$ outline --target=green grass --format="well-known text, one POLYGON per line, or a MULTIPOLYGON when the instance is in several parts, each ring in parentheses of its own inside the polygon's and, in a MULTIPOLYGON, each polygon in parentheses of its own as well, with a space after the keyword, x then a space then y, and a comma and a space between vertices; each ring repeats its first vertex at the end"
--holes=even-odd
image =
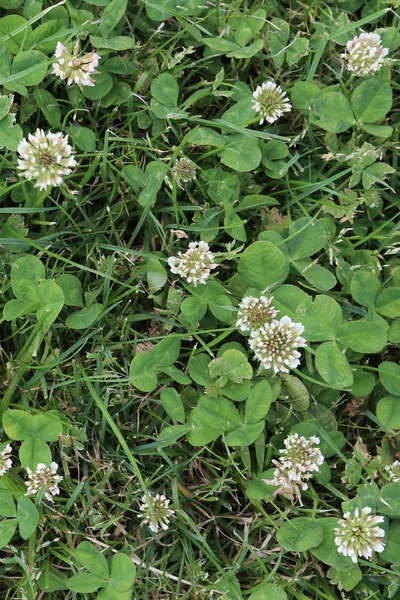
MULTIPOLYGON (((10 321, 0 315, 2 399, 0 411, 17 410, 32 414, 56 412, 64 425, 63 438, 47 440, 63 480, 53 505, 40 496, 31 498, 39 513, 38 528, 25 541, 18 532, 3 544, 3 525, 10 515, 0 513, 1 600, 92 600, 100 593, 54 588, 46 594, 45 573, 68 579, 83 570, 73 551, 85 540, 96 546, 109 563, 117 552, 130 556, 137 570, 131 596, 136 600, 350 600, 400 598, 397 544, 399 508, 385 525, 394 545, 390 556, 358 561, 363 578, 344 592, 345 575, 313 554, 314 545, 299 553, 286 550, 276 538, 280 528, 294 518, 342 517, 342 502, 362 502, 363 490, 380 500, 386 480, 384 466, 399 458, 398 427, 383 422, 377 417, 377 403, 389 394, 398 399, 400 390, 396 373, 388 387, 378 369, 381 362, 399 363, 398 299, 388 315, 375 302, 359 303, 353 289, 355 273, 374 274, 385 290, 400 289, 397 253, 399 208, 397 198, 398 102, 371 126, 391 125, 393 133, 383 138, 365 131, 359 121, 343 131, 320 127, 312 93, 304 95, 312 108, 296 105, 294 85, 304 81, 350 99, 359 81, 344 69, 344 44, 362 30, 392 28, 390 63, 374 76, 382 86, 389 80, 395 94, 399 86, 397 58, 399 29, 396 2, 257 2, 242 0, 203 3, 129 0, 117 19, 117 0, 108 27, 107 2, 9 2, 0 0, 0 55, 5 66, 8 46, 12 56, 33 48, 44 54, 50 66, 57 41, 69 44, 80 38, 82 48, 101 53, 100 67, 107 69, 107 60, 114 60, 112 89, 94 99, 50 74, 35 84, 23 83, 36 69, 17 75, 0 70, 1 95, 14 94, 16 121, 24 137, 38 127, 70 134, 78 165, 61 185, 40 192, 18 174, 16 144, 6 142, 0 119, 0 239, 1 309, 16 296, 10 267, 23 257, 37 257, 45 267, 45 278, 55 282, 66 273, 80 280, 85 306, 100 305, 99 314, 79 330, 66 323, 84 304, 65 304, 48 327, 35 314, 37 307, 10 321), (305 297, 328 296, 341 308, 343 321, 364 320, 384 327, 386 343, 381 350, 362 353, 340 342, 340 333, 308 339, 299 367, 293 370, 295 392, 280 376, 259 367, 236 323, 236 309, 245 293, 260 294, 239 270, 245 250, 261 236, 285 254, 289 274, 266 285, 268 295, 283 293, 281 284, 292 286, 280 300, 282 314, 307 315, 305 297), (203 352, 210 362, 230 347, 245 354, 252 367, 252 382, 268 380, 274 396, 261 434, 248 445, 229 444, 229 424, 211 441, 192 445, 185 436, 193 426, 193 411, 210 384, 193 379, 189 362, 203 352), (301 507, 281 495, 251 494, 248 487, 260 481, 292 429, 313 426, 325 446, 330 473, 311 479, 301 507), (170 271, 166 260, 200 239, 208 242, 219 266, 209 278, 221 287, 193 286, 170 271), (175 372, 156 367, 158 383, 149 391, 135 385, 129 368, 134 357, 165 340, 181 340, 175 372), (250 94, 267 79, 282 85, 295 107, 274 123, 259 125, 250 94), (316 361, 321 344, 337 338, 360 389, 333 383, 339 372, 323 377, 316 361), (139 504, 148 493, 166 493, 176 514, 166 532, 154 533, 141 523, 139 504), (343 158, 366 142, 378 149, 391 172, 372 171, 369 190, 365 181, 351 181, 360 167, 343 158), (189 430, 172 441, 161 437, 168 427, 184 423, 171 417, 162 399, 163 389, 176 388, 189 430), (239 154, 237 170, 224 157, 224 148, 237 148, 238 143, 252 141, 261 152, 259 165, 247 170, 243 166, 250 153, 239 154), (179 187, 170 170, 183 155, 197 163, 197 180, 179 187), (290 244, 309 239, 314 224, 323 225, 325 242, 314 252, 297 257, 290 244), (53 94, 61 114, 55 125, 37 105, 32 93, 39 88, 53 94), (242 48, 262 39, 262 49, 243 57, 229 57, 230 49, 212 50, 204 41, 228 41, 242 48), (155 86, 161 73, 171 75, 180 87, 176 106, 171 85, 164 88, 167 105, 160 104, 155 86), (208 305, 203 317, 191 320, 183 314, 181 301, 191 298, 208 305), (49 22, 52 17, 66 28, 49 30, 38 43, 30 39, 30 30, 49 22), (353 219, 343 218, 337 211, 349 190, 356 193, 353 219), (289 41, 273 40, 275 18, 287 22, 289 41), (255 19, 244 43, 238 31, 257 8, 266 14, 255 19), (298 37, 309 45, 290 62, 287 53, 298 37), (135 42, 128 49, 114 50, 110 41, 120 35, 135 42), (255 194, 269 199, 240 210, 242 199, 255 194), (203 144, 187 142, 201 127, 210 140, 203 144), (87 131, 74 140, 70 127, 84 127, 96 135, 92 145, 87 131), (152 285, 149 259, 158 259, 158 285, 152 285), (313 264, 325 269, 319 280, 306 276, 313 264), (14 13, 29 20, 5 26, 14 13), (359 443, 373 462, 356 452, 359 443), (11 214, 19 221, 6 223, 11 214), (296 230, 297 220, 307 220, 296 230)), ((25 493, 26 472, 17 456, 22 439, 12 440, 13 468, 0 478, 1 491, 17 500, 25 493)), ((242 418, 247 400, 228 397, 242 418)), ((267 256, 264 267, 266 279, 275 267, 267 256)), ((325 329, 329 328, 328 314, 316 314, 325 329)))

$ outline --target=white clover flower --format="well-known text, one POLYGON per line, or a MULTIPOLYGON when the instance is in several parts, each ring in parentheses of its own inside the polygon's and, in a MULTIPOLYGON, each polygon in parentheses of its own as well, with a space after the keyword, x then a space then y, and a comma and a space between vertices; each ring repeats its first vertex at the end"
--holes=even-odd
POLYGON ((385 466, 385 469, 387 473, 387 475, 390 481, 396 483, 400 482, 400 461, 397 460, 390 465, 385 466))
POLYGON ((377 525, 385 520, 383 516, 369 516, 373 509, 366 507, 360 511, 356 507, 353 517, 350 512, 344 513, 343 518, 338 521, 339 527, 334 530, 336 535, 335 542, 339 553, 351 557, 353 563, 357 563, 358 557, 364 556, 366 559, 370 559, 373 551, 382 552, 385 547, 384 537, 385 533, 383 529, 379 528, 377 525))
POLYGON ((169 508, 170 500, 164 495, 157 494, 154 497, 151 492, 148 492, 148 498, 145 496, 142 497, 142 503, 144 504, 139 505, 139 509, 142 513, 141 517, 142 519, 142 523, 148 525, 151 530, 156 534, 160 529, 165 530, 169 529, 170 517, 175 516, 175 511, 169 508), (151 504, 151 508, 153 515, 151 515, 149 504, 151 504))
POLYGON ((300 363, 299 359, 301 355, 295 348, 306 346, 306 341, 301 335, 304 330, 304 326, 300 323, 294 323, 288 316, 284 316, 279 321, 275 320, 270 323, 266 323, 257 329, 250 332, 251 338, 249 344, 255 355, 262 364, 264 368, 269 369, 273 368, 274 372, 278 373, 279 371, 288 373, 290 368, 296 368, 300 363))
POLYGON ((260 114, 261 118, 259 122, 262 125, 265 119, 269 123, 273 123, 286 112, 290 112, 292 107, 286 94, 278 85, 273 82, 264 82, 261 86, 257 86, 256 90, 253 93, 254 102, 253 109, 260 114))
POLYGON ((238 308, 238 319, 236 326, 245 332, 258 329, 266 323, 268 323, 275 319, 278 312, 271 304, 273 297, 260 296, 259 298, 248 296, 243 299, 238 308))
POLYGON ((187 183, 196 179, 196 165, 193 161, 186 157, 184 157, 177 160, 173 168, 172 169, 172 173, 179 186, 182 187, 180 183, 187 183))
POLYGON ((319 472, 319 466, 324 462, 324 458, 319 448, 314 446, 320 444, 320 439, 316 436, 312 436, 308 439, 295 433, 288 436, 284 441, 285 448, 279 450, 280 456, 279 460, 271 460, 276 467, 273 480, 264 480, 264 481, 279 488, 276 493, 280 494, 290 499, 293 504, 294 498, 301 504, 301 490, 305 491, 308 487, 307 481, 312 477, 315 472, 319 472))
POLYGON ((188 250, 183 254, 180 250, 177 256, 168 258, 168 264, 173 274, 177 274, 187 279, 188 283, 192 283, 196 287, 198 283, 205 284, 211 270, 218 266, 214 262, 214 257, 209 248, 206 242, 201 241, 199 242, 190 242, 188 250))
POLYGON ((58 42, 56 48, 55 54, 56 60, 53 64, 53 69, 52 73, 56 75, 62 80, 66 79, 68 86, 75 82, 81 90, 83 86, 94 86, 95 82, 91 75, 97 74, 96 68, 101 57, 92 51, 79 57, 80 49, 77 41, 72 52, 60 42, 58 42))
POLYGON ((12 466, 12 461, 10 457, 12 450, 11 444, 7 444, 0 452, 0 476, 4 475, 12 466))
POLYGON ((57 133, 45 132, 41 129, 37 129, 34 135, 29 133, 28 139, 23 138, 18 147, 18 152, 21 158, 18 161, 18 168, 23 172, 19 174, 29 180, 36 179, 34 186, 44 190, 47 186, 58 186, 62 184, 62 176, 70 174, 72 171, 70 167, 74 167, 77 164, 73 156, 73 152, 72 148, 68 143, 68 135, 64 136, 61 132, 57 133))
POLYGON ((27 488, 26 496, 31 495, 35 495, 45 486, 46 490, 44 495, 48 501, 53 502, 52 496, 58 495, 60 491, 58 485, 63 479, 63 477, 57 474, 58 464, 54 462, 52 462, 49 467, 42 463, 37 464, 36 471, 32 471, 28 466, 27 471, 29 478, 25 484, 27 488))
POLYGON ((374 75, 384 64, 383 60, 389 52, 389 48, 383 48, 380 36, 376 33, 362 33, 358 36, 355 36, 351 41, 347 42, 346 51, 342 56, 347 62, 347 69, 352 72, 357 76, 361 76, 374 75))

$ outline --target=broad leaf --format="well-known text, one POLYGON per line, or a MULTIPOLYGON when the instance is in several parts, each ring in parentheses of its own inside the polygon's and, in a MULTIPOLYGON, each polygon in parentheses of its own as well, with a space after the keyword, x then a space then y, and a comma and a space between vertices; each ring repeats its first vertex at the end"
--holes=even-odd
POLYGON ((304 325, 305 330, 303 335, 308 341, 312 342, 329 340, 335 338, 337 332, 339 328, 342 318, 342 311, 340 305, 334 300, 328 296, 322 295, 317 295, 312 305, 308 299, 298 306, 293 319, 300 322, 304 325))
POLYGON ((120 20, 124 17, 126 11, 127 5, 127 0, 112 0, 106 7, 102 13, 100 23, 100 31, 104 36, 108 37, 112 31, 118 24, 120 20))
POLYGON ((176 80, 171 74, 167 73, 163 73, 156 78, 153 82, 151 86, 151 90, 152 96, 156 101, 165 106, 170 107, 175 107, 177 104, 179 92, 179 88, 178 84, 176 80))
POLYGON ((265 582, 254 592, 250 595, 248 600, 287 600, 287 595, 285 591, 280 587, 276 584, 267 582, 265 582))
POLYGON ((135 356, 130 365, 129 378, 132 384, 140 390, 144 392, 152 392, 157 386, 157 374, 154 365, 152 354, 150 351, 143 351, 135 356))
POLYGON ((240 172, 247 172, 252 171, 258 167, 261 161, 261 151, 257 139, 239 134, 234 134, 229 136, 226 146, 221 155, 221 162, 234 170, 240 172))
POLYGON ((383 290, 380 294, 376 301, 375 309, 382 315, 393 318, 400 316, 400 287, 391 287, 383 290))
POLYGON ((382 425, 390 429, 400 429, 400 396, 389 395, 381 399, 380 399, 377 405, 376 412, 377 417, 382 425))
POLYGON ((344 389, 350 387, 353 382, 353 374, 350 365, 338 346, 335 342, 325 342, 317 348, 315 359, 316 368, 323 379, 334 389, 344 389))
POLYGON ((256 423, 265 417, 273 400, 271 387, 267 380, 262 380, 255 384, 250 393, 246 401, 245 408, 245 423, 256 423))
POLYGON ((128 592, 132 587, 134 583, 136 575, 136 568, 131 558, 125 554, 119 553, 113 556, 111 564, 111 585, 117 593, 121 593, 128 592))
POLYGON ((27 540, 35 531, 37 527, 39 520, 39 514, 37 510, 35 504, 27 497, 23 496, 18 499, 17 510, 17 518, 19 530, 22 539, 27 540))
POLYGON ((313 109, 313 112, 317 118, 316 122, 318 126, 327 131, 333 133, 339 133, 347 130, 355 123, 355 119, 350 104, 344 95, 338 92, 329 92, 319 96, 315 101, 313 109))
POLYGON ((6 483, 0 479, 0 516, 5 517, 16 517, 16 509, 15 502, 13 496, 6 483))
POLYGON ((102 305, 98 303, 94 302, 91 305, 74 312, 70 314, 67 318, 65 323, 66 327, 75 330, 81 330, 86 329, 92 326, 96 321, 100 315, 102 311, 102 305))
POLYGON ((90 573, 78 573, 67 580, 66 584, 67 584, 69 590, 80 593, 93 593, 106 584, 106 580, 102 578, 90 573))
POLYGON ((263 290, 269 286, 283 283, 287 278, 289 271, 289 267, 288 260, 284 253, 272 243, 267 241, 259 241, 249 245, 240 258, 238 269, 241 278, 247 285, 258 289, 263 290))
POLYGON ((22 410, 7 410, 3 416, 3 427, 8 437, 14 440, 21 441, 31 436, 31 427, 33 416, 27 412, 22 410))
POLYGON ((14 519, 5 519, 0 522, 0 548, 2 548, 8 544, 11 540, 16 530, 17 524, 17 519, 13 518, 14 519))
POLYGON ((224 352, 222 356, 211 362, 209 366, 209 370, 211 377, 216 378, 223 376, 227 377, 231 381, 237 383, 241 383, 243 379, 251 379, 253 372, 252 367, 242 352, 232 349, 224 352))
POLYGON ((77 561, 81 564, 91 573, 106 580, 109 576, 109 569, 104 555, 92 544, 88 542, 81 542, 73 553, 77 561))
POLYGON ((378 322, 371 322, 359 320, 360 321, 349 321, 342 324, 337 334, 337 341, 356 352, 367 353, 378 353, 383 349, 387 342, 387 337, 385 328, 378 322))
POLYGON ((264 429, 266 423, 262 420, 256 423, 243 424, 238 428, 228 433, 226 437, 226 441, 228 445, 233 446, 248 446, 256 441, 259 436, 264 429))
POLYGON ((389 361, 385 361, 380 364, 378 368, 380 381, 386 390, 391 394, 395 395, 400 396, 400 365, 396 363, 389 361))
POLYGON ((351 279, 351 293, 355 301, 362 306, 373 306, 378 298, 381 288, 381 284, 378 278, 373 274, 367 271, 357 271, 351 279))
POLYGON ((153 348, 152 353, 152 357, 156 368, 161 367, 165 367, 171 365, 178 360, 180 352, 181 345, 181 341, 179 337, 175 336, 169 336, 162 340, 153 348))
POLYGON ((176 421, 180 423, 184 423, 185 419, 185 413, 182 401, 177 391, 173 388, 166 388, 162 390, 160 395, 162 404, 164 409, 171 418, 176 421))
POLYGON ((286 244, 289 250, 291 257, 296 260, 311 256, 321 249, 325 243, 325 229, 320 221, 311 219, 305 217, 296 220, 290 229, 286 244))
POLYGON ((311 519, 307 517, 300 517, 298 518, 294 518, 280 526, 277 535, 277 541, 281 547, 292 552, 303 552, 319 545, 323 539, 323 528, 318 522, 318 520, 311 519))
POLYGON ((371 78, 363 82, 356 87, 351 97, 351 104, 358 121, 362 123, 373 123, 384 118, 389 111, 392 105, 392 90, 389 82, 376 78, 371 78))
POLYGON ((39 463, 42 463, 46 465, 50 464, 52 460, 52 454, 50 448, 46 442, 39 438, 33 436, 26 439, 22 444, 19 451, 19 455, 22 465, 26 468, 28 467, 34 471, 39 463))

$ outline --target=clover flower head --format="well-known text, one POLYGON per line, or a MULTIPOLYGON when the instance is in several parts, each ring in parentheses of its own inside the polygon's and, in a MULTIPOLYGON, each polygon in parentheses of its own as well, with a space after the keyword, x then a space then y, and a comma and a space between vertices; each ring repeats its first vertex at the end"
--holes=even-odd
POLYGON ((0 476, 4 475, 12 466, 12 461, 10 457, 12 450, 12 448, 10 444, 6 444, 0 452, 0 476))
POLYGON ((301 505, 301 490, 305 491, 308 487, 307 481, 312 477, 315 472, 319 472, 319 466, 325 461, 320 449, 316 446, 321 442, 317 436, 311 436, 309 439, 296 433, 289 435, 284 441, 284 448, 279 450, 280 455, 279 460, 274 460, 271 462, 275 465, 274 478, 271 480, 265 480, 265 482, 279 487, 276 493, 278 493, 290 499, 293 504, 295 498, 301 505))
POLYGON ((99 73, 96 69, 99 63, 101 57, 92 51, 84 55, 80 55, 79 41, 76 43, 72 52, 59 41, 54 55, 56 59, 53 65, 53 69, 52 73, 59 77, 62 80, 67 80, 68 86, 75 82, 81 90, 83 86, 94 86, 95 82, 91 75, 99 73))
POLYGON ((19 174, 29 180, 37 179, 33 186, 44 190, 49 186, 57 186, 61 185, 63 181, 62 176, 70 174, 72 172, 71 168, 77 164, 73 156, 73 152, 72 148, 68 143, 68 135, 64 135, 60 132, 56 133, 46 132, 38 128, 34 134, 29 134, 27 139, 24 137, 18 146, 18 152, 20 156, 18 160, 18 167, 22 172, 19 174))
POLYGON ((357 76, 363 76, 374 75, 384 64, 384 59, 390 51, 382 46, 382 41, 380 37, 377 33, 361 33, 348 42, 346 46, 346 51, 342 56, 347 62, 347 69, 352 72, 357 76))
POLYGON ((172 169, 172 173, 179 186, 182 187, 180 183, 188 183, 196 179, 196 165, 193 161, 186 157, 178 159, 172 169))
POLYGON ((372 509, 369 507, 365 507, 360 511, 356 508, 353 515, 349 512, 344 513, 343 518, 338 521, 339 527, 335 529, 335 544, 338 546, 337 551, 345 556, 349 556, 354 563, 357 563, 359 557, 363 556, 367 559, 370 559, 373 551, 382 552, 385 547, 384 537, 385 531, 377 525, 385 520, 383 516, 371 516, 372 509))
POLYGON ((268 123, 273 123, 286 112, 290 112, 292 107, 286 94, 281 88, 281 87, 273 82, 269 81, 270 82, 264 82, 261 86, 257 86, 256 90, 253 93, 254 102, 253 109, 260 114, 261 118, 259 122, 262 125, 265 119, 268 123))
POLYGON ((271 304, 273 299, 272 297, 261 296, 258 298, 250 296, 246 296, 239 305, 238 316, 239 318, 236 325, 239 329, 245 332, 255 330, 268 323, 274 320, 278 312, 271 304))
POLYGON ((400 461, 398 460, 397 460, 390 465, 385 466, 385 471, 387 472, 387 476, 391 482, 398 483, 400 482, 400 461))
POLYGON ((164 530, 168 529, 171 517, 175 516, 175 511, 169 508, 170 500, 164 495, 156 494, 154 497, 151 492, 148 492, 148 497, 144 496, 142 498, 142 503, 144 504, 139 505, 139 509, 142 513, 141 517, 142 519, 142 523, 148 525, 151 530, 156 534, 160 529, 164 530), (153 515, 150 514, 152 510, 153 515))
POLYGON ((199 242, 190 242, 188 250, 183 254, 180 250, 176 257, 169 257, 168 264, 173 274, 177 274, 187 279, 188 283, 192 283, 196 287, 198 283, 205 284, 211 270, 218 266, 214 262, 214 257, 209 248, 206 242, 201 241, 199 242))
POLYGON ((273 368, 275 373, 282 372, 288 373, 290 369, 297 367, 300 363, 299 359, 301 355, 295 348, 306 346, 306 340, 301 335, 304 330, 304 326, 300 323, 295 323, 287 315, 278 320, 274 320, 270 323, 266 323, 257 329, 250 331, 250 347, 254 352, 256 357, 262 364, 264 368, 269 369, 273 368))
POLYGON ((46 490, 44 495, 48 501, 53 502, 53 496, 59 494, 60 492, 58 485, 63 479, 63 477, 57 474, 58 464, 53 462, 47 467, 44 463, 39 463, 34 472, 27 466, 27 472, 29 479, 25 483, 27 489, 26 496, 31 495, 36 495, 42 488, 44 486, 46 490))

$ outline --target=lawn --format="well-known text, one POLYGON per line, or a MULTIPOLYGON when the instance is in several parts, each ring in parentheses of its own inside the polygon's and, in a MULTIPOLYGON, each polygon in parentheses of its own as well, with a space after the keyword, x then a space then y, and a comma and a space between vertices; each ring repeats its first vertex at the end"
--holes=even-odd
POLYGON ((291 0, 61 0, 0 0, 0 265, 1 273, 0 326, 0 600, 400 600, 400 252, 398 183, 400 2, 396 0, 291 0))

